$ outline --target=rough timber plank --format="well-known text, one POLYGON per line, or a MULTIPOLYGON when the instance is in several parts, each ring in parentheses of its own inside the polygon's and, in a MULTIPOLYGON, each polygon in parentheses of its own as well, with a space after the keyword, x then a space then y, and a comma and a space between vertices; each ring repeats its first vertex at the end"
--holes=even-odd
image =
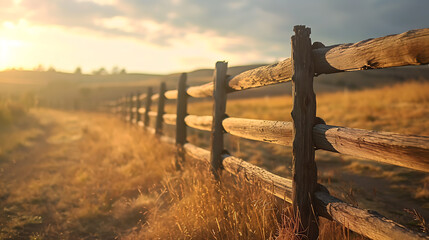
POLYGON ((314 63, 315 67, 315 73, 319 74, 324 73, 334 73, 344 71, 351 71, 383 68, 413 65, 423 65, 429 63, 429 28, 421 29, 408 31, 400 34, 387 36, 373 39, 368 39, 360 42, 354 43, 337 45, 319 48, 313 50, 314 63))
POLYGON ((161 82, 160 85, 160 91, 158 101, 158 106, 156 120, 156 127, 155 127, 157 135, 162 135, 163 125, 163 116, 165 113, 164 106, 165 108, 165 100, 164 93, 166 90, 166 86, 165 82, 161 82))
POLYGON ((145 106, 145 109, 143 121, 145 127, 148 127, 150 122, 149 114, 152 102, 151 95, 152 97, 152 88, 150 87, 148 87, 147 90, 145 106))
POLYGON ((177 116, 175 120, 176 120, 176 144, 180 145, 184 145, 186 142, 187 134, 187 130, 185 120, 186 115, 187 117, 187 100, 186 87, 187 75, 186 73, 182 73, 179 80, 178 84, 177 99, 177 106, 176 110, 177 116))
POLYGON ((374 211, 362 209, 360 209, 342 201, 330 195, 324 191, 315 192, 316 204, 316 208, 320 215, 340 223, 351 230, 358 233, 373 239, 395 239, 399 240, 412 239, 429 239, 429 236, 414 232, 395 222, 390 220, 374 211))
POLYGON ((293 189, 292 196, 294 213, 299 220, 299 226, 296 230, 296 234, 302 233, 309 239, 314 240, 318 238, 318 229, 317 218, 313 210, 314 192, 317 186, 317 170, 315 160, 315 152, 312 135, 312 129, 315 123, 316 109, 316 100, 313 88, 313 78, 314 74, 310 34, 310 29, 303 26, 294 26, 295 35, 291 38, 292 46, 292 60, 293 72, 292 81, 293 107, 292 112, 293 128, 292 137, 293 135, 292 165, 293 189))
POLYGON ((168 90, 170 91, 166 91, 164 94, 164 95, 166 98, 167 99, 177 99, 178 94, 178 90, 168 90))
POLYGON ((172 125, 176 125, 176 114, 164 114, 163 117, 163 121, 167 124, 172 125))
POLYGON ((222 123, 225 131, 232 135, 248 139, 266 142, 280 144, 278 145, 291 146, 292 144, 292 130, 293 126, 291 122, 260 120, 240 118, 235 118, 231 117, 225 119, 222 123))
MULTIPOLYGON (((316 209, 321 216, 338 222, 342 224, 353 231, 373 239, 397 239, 401 240, 410 239, 429 239, 429 236, 414 232, 390 220, 374 211, 357 208, 330 195, 325 191, 316 191, 314 195, 316 200, 316 209)), ((223 159, 224 169, 233 175, 238 177, 253 184, 263 184, 264 190, 290 203, 292 202, 292 180, 283 178, 235 157, 224 154, 223 159)), ((196 146, 187 142, 184 146, 185 153, 195 159, 210 165, 210 151, 196 146)), ((168 144, 174 144, 174 139, 166 137, 160 139, 168 144)))
MULTIPOLYGON (((395 133, 373 131, 320 124, 316 124, 312 130, 314 145, 319 149, 357 157, 361 157, 373 160, 426 172, 429 172, 429 137, 423 136, 404 135, 395 133)), ((285 146, 292 146, 292 123, 290 122, 249 119, 229 117, 223 120, 222 124, 226 132, 232 135, 248 139, 278 144, 285 146)), ((212 116, 203 116, 189 115, 185 117, 186 125, 190 127, 205 131, 211 131, 212 116)), ((165 114, 164 121, 169 124, 175 124, 175 114, 165 114)))
POLYGON ((362 157, 382 162, 427 172, 429 172, 429 137, 425 136, 419 136, 405 135, 388 132, 380 132, 319 124, 313 127, 313 136, 316 147, 322 149, 358 157, 362 157))
POLYGON ((211 116, 203 116, 189 115, 185 117, 185 122, 187 126, 201 130, 206 131, 211 131, 212 119, 214 118, 211 116))
MULTIPOLYGON (((357 43, 342 44, 317 48, 312 50, 314 65, 314 72, 317 74, 324 74, 340 72, 392 67, 429 64, 429 28, 413 30, 404 33, 377 38, 364 40, 357 43)), ((271 65, 264 66, 249 70, 228 79, 228 92, 238 91, 253 88, 280 83, 291 81, 292 73, 292 62, 290 58, 271 65)), ((203 85, 190 87, 187 91, 188 95, 199 98, 212 96, 213 88, 213 83, 208 83, 203 85)), ((170 99, 170 96, 176 96, 172 91, 167 98, 170 99)))
POLYGON ((217 180, 222 169, 222 154, 224 151, 224 141, 223 137, 224 131, 222 123, 226 116, 225 112, 226 110, 226 103, 227 97, 226 93, 227 69, 227 62, 220 62, 220 61, 216 63, 213 80, 214 87, 213 96, 213 119, 212 123, 210 143, 211 147, 211 170, 217 180))

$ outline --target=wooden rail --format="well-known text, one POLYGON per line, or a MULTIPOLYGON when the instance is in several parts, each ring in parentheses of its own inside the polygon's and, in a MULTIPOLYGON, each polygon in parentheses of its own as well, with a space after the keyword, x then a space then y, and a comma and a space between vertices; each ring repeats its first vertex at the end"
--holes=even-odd
MULTIPOLYGON (((373 239, 407 239, 424 238, 429 239, 423 234, 414 232, 386 218, 374 211, 364 209, 360 209, 342 201, 330 195, 328 191, 323 186, 319 186, 318 191, 315 192, 316 204, 316 208, 321 216, 340 223, 347 227, 353 231, 373 239)), ((292 180, 281 177, 238 158, 225 154, 223 156, 223 165, 225 170, 243 180, 253 184, 258 184, 266 191, 287 202, 292 203, 292 180)), ((184 145, 187 155, 208 165, 210 164, 210 151, 198 147, 192 144, 188 143, 184 145)), ((160 139, 167 143, 174 143, 174 140, 168 137, 160 139)))
MULTIPOLYGON (((409 168, 426 172, 429 172, 429 137, 423 136, 416 136, 385 132, 381 132, 341 127, 322 124, 318 124, 313 127, 312 131, 314 144, 316 148, 348 155, 356 157, 361 157, 386 163, 409 168)), ((229 117, 223 120, 222 125, 225 131, 232 135, 252 140, 278 144, 285 146, 292 146, 292 142, 293 138, 292 133, 293 127, 291 122, 260 120, 229 117)), ((211 131, 212 116, 204 116, 188 115, 185 119, 186 125, 190 127, 205 131, 211 131)), ((175 114, 166 114, 164 117, 166 124, 175 124, 175 114)))
MULTIPOLYGON (((429 64, 429 28, 413 30, 400 34, 378 38, 365 40, 357 43, 342 44, 325 47, 322 43, 313 44, 313 50, 312 50, 315 74, 327 74, 341 72, 404 66, 429 64)), ((272 65, 264 66, 241 73, 228 79, 228 92, 237 91, 291 81, 293 73, 292 64, 292 60, 289 58, 272 65)), ((209 97, 213 95, 213 83, 208 83, 200 86, 195 86, 187 88, 187 94, 192 97, 198 98, 209 97)), ((177 95, 177 90, 169 90, 165 94, 166 99, 176 99, 177 95)))
POLYGON ((213 82, 198 86, 186 87, 186 74, 181 75, 177 90, 166 91, 163 82, 158 94, 153 95, 150 87, 146 93, 120 99, 110 106, 125 119, 145 128, 149 133, 156 133, 162 141, 175 144, 177 148, 177 165, 180 170, 180 161, 184 161, 184 155, 208 163, 216 179, 220 176, 222 169, 252 184, 258 184, 266 191, 292 204, 295 214, 299 217, 300 223, 297 233, 304 233, 308 239, 318 239, 317 217, 324 217, 340 223, 352 230, 373 239, 429 239, 427 235, 412 231, 372 211, 357 208, 330 195, 326 188, 317 184, 317 174, 314 154, 315 148, 357 157, 361 157, 422 171, 429 172, 429 137, 406 135, 387 132, 380 132, 327 125, 316 119, 316 100, 313 90, 313 76, 321 74, 411 65, 429 64, 429 29, 412 30, 405 33, 367 40, 352 44, 344 44, 326 47, 318 42, 311 44, 310 29, 303 26, 295 26, 295 34, 292 38, 292 57, 278 63, 253 69, 231 77, 226 75, 228 65, 224 62, 217 62, 213 82), (228 117, 225 113, 226 99, 227 93, 284 82, 293 81, 294 106, 292 113, 293 122, 273 121, 228 117), (223 133, 226 133, 248 139, 293 147, 292 179, 285 179, 233 156, 226 154, 223 147, 223 133), (212 96, 214 100, 213 116, 187 115, 187 97, 201 98, 212 96), (212 132, 211 152, 186 142, 186 126, 212 132), (177 115, 164 113, 164 99, 177 99, 177 115), (176 125, 176 140, 162 135, 162 123, 176 125), (156 117, 156 129, 149 128, 149 117, 156 117), (158 100, 158 112, 150 111, 151 102, 158 100), (141 105, 140 100, 146 100, 144 109, 141 105), (140 114, 145 114, 140 122, 140 114))

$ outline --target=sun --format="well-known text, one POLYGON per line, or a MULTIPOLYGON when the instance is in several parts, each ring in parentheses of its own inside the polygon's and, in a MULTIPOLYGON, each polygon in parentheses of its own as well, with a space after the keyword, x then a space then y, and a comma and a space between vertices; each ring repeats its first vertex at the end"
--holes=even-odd
POLYGON ((14 66, 11 66, 14 51, 22 45, 21 41, 8 39, 2 38, 0 38, 0 69, 3 70, 14 66))

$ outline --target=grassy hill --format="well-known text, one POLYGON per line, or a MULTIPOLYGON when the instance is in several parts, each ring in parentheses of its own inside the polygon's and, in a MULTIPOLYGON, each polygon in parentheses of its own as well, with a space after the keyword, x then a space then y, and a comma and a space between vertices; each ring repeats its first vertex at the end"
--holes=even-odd
MULTIPOLYGON (((48 72, 10 70, 0 72, 0 94, 11 96, 24 93, 32 92, 47 104, 55 104, 67 107, 86 106, 94 106, 101 101, 116 99, 132 92, 142 92, 151 85, 156 93, 160 82, 165 81, 168 89, 175 89, 180 73, 163 75, 136 73, 107 75, 94 75, 57 72, 48 72)), ((314 85, 316 93, 341 91, 345 89, 354 90, 384 86, 404 81, 408 79, 423 80, 429 80, 429 66, 414 66, 376 70, 372 70, 316 76, 314 85)), ((231 94, 229 98, 242 98, 291 94, 290 82, 231 94)), ((198 85, 212 81, 213 69, 200 69, 188 73, 188 85, 198 85)), ((249 65, 245 66, 229 67, 228 75, 234 75, 263 65, 249 65)))

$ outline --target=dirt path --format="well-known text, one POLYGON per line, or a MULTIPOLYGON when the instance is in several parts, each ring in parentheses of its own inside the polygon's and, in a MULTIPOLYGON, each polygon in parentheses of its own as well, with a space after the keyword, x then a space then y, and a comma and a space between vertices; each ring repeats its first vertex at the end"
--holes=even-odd
POLYGON ((107 115, 92 113, 66 112, 40 109, 32 112, 28 116, 7 129, 0 129, 0 239, 117 239, 136 231, 142 227, 148 211, 156 205, 157 192, 152 190, 161 188, 161 179, 166 175, 165 171, 174 170, 172 149, 160 146, 154 137, 146 135, 141 131, 131 131, 130 126, 117 119, 107 115), (159 151, 153 151, 156 147, 159 151))
POLYGON ((0 217, 1 239, 28 239, 40 230, 53 218, 56 211, 52 209, 58 199, 54 198, 56 188, 61 187, 55 184, 54 178, 59 177, 59 168, 65 168, 78 160, 74 156, 77 152, 76 141, 82 137, 82 129, 84 125, 75 117, 71 115, 62 115, 48 111, 42 112, 33 112, 30 118, 23 122, 18 124, 18 131, 11 134, 17 134, 16 142, 7 153, 2 156, 0 179, 1 198, 0 207, 3 211, 0 217), (28 131, 34 134, 25 135, 28 131))

